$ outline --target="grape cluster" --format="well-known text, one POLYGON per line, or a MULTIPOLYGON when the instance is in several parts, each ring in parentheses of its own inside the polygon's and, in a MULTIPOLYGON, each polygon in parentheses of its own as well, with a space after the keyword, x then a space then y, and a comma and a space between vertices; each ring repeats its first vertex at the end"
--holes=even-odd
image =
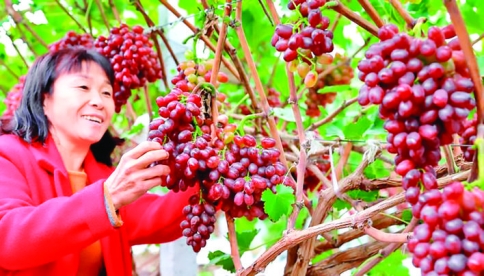
POLYGON ((255 138, 250 135, 239 136, 235 135, 233 141, 227 145, 224 155, 216 169, 213 169, 210 173, 219 176, 219 181, 203 181, 204 186, 210 187, 209 198, 212 200, 224 199, 221 203, 222 210, 228 213, 235 218, 244 216, 250 220, 256 218, 265 219, 267 216, 263 211, 263 203, 261 200, 261 195, 267 188, 276 193, 275 186, 282 183, 288 183, 285 176, 287 171, 285 166, 279 160, 280 152, 275 148, 275 140, 267 137, 262 139, 259 147, 255 138), (225 200, 222 188, 224 186, 228 188, 230 192, 229 197, 225 200), (215 195, 211 199, 210 195, 215 195))
POLYGON ((19 78, 19 83, 18 83, 12 87, 10 91, 8 92, 6 97, 4 100, 5 106, 6 104, 6 109, 2 115, 1 118, 7 120, 9 120, 13 118, 15 112, 20 104, 20 103, 22 96, 22 91, 24 86, 25 80, 26 75, 24 75, 19 78))
POLYGON ((475 153, 475 149, 473 149, 471 145, 473 145, 475 141, 477 134, 477 115, 475 114, 473 118, 469 120, 464 121, 462 131, 459 133, 460 137, 459 141, 462 146, 461 145, 461 149, 463 152, 464 160, 468 161, 469 162, 473 161, 475 153))
POLYGON ((158 162, 170 167, 170 174, 162 177, 162 185, 175 192, 184 191, 191 187, 200 187, 200 195, 199 200, 193 200, 184 212, 187 219, 181 226, 187 239, 187 243, 196 251, 205 245, 205 241, 213 230, 208 223, 213 215, 208 210, 204 216, 200 209, 209 206, 219 207, 236 218, 244 216, 249 219, 258 218, 263 219, 267 216, 264 212, 261 196, 262 192, 269 189, 275 193, 275 186, 285 182, 286 167, 278 161, 281 152, 274 148, 275 140, 271 138, 263 138, 259 145, 254 137, 250 135, 239 136, 235 135, 236 125, 228 123, 228 116, 220 115, 217 127, 213 126, 210 120, 204 118, 202 110, 207 107, 202 106, 202 99, 200 95, 184 91, 179 88, 175 88, 165 96, 157 98, 158 111, 159 117, 152 120, 149 126, 148 140, 159 142, 169 154, 169 158, 158 162))
POLYGON ((413 237, 408 241, 408 250, 413 253, 413 264, 421 269, 423 275, 481 275, 484 271, 484 214, 483 210, 484 204, 484 192, 476 188, 470 191, 465 190, 463 184, 459 182, 453 182, 444 188, 442 192, 437 189, 427 190, 418 197, 418 201, 414 206, 414 216, 424 222, 415 228, 413 237))
POLYGON ((49 51, 53 52, 56 51, 63 49, 79 47, 83 47, 84 48, 89 49, 94 47, 94 41, 93 37, 89 34, 77 34, 76 32, 72 31, 68 31, 63 38, 49 45, 49 51))
MULTIPOLYGON (((197 137, 194 141, 196 127, 193 123, 194 119, 197 123, 197 126, 202 124, 201 109, 201 99, 199 95, 181 91, 180 89, 175 88, 166 96, 157 98, 158 110, 160 117, 155 119, 150 123, 148 137, 151 140, 162 144, 164 149, 169 153, 169 159, 159 162, 170 167, 171 173, 167 176, 162 176, 162 185, 176 191, 184 191, 189 187, 195 186, 199 181, 200 177, 199 173, 203 172, 212 167, 217 165, 218 161, 217 151, 208 144, 211 142, 211 136, 206 133, 197 137)), ((223 147, 220 140, 218 146, 223 147)))
POLYGON ((154 82, 162 77, 163 72, 156 53, 152 49, 152 44, 148 36, 143 33, 144 29, 140 26, 134 26, 131 28, 125 24, 121 24, 120 27, 112 28, 108 37, 100 36, 95 40, 94 45, 98 52, 99 52, 109 59, 115 72, 114 97, 116 108, 116 112, 120 112, 121 106, 125 104, 131 95, 131 90, 142 87, 148 82, 154 82))
MULTIPOLYGON (((197 64, 195 61, 191 60, 185 61, 180 63, 177 67, 178 74, 171 81, 171 83, 181 90, 187 92, 191 92, 197 84, 202 83, 210 82, 212 74, 212 70, 214 59, 209 59, 211 60, 202 61, 197 64)), ((224 83, 228 82, 228 76, 223 72, 219 71, 217 75, 217 82, 214 87, 218 87, 218 83, 224 83)))
MULTIPOLYGON (((332 52, 334 48, 333 41, 333 33, 328 29, 330 22, 329 18, 322 15, 321 10, 326 3, 326 0, 298 0, 287 3, 290 10, 297 10, 302 17, 297 22, 290 24, 278 24, 270 44, 279 52, 283 52, 283 59, 287 62, 294 62, 299 63, 299 58, 302 64, 307 64, 302 66, 309 68, 310 60, 315 61, 326 53, 332 52)), ((314 70, 305 70, 304 79, 305 84, 308 88, 314 86, 317 80, 317 75, 314 70)))
POLYGON ((183 215, 185 215, 185 219, 181 222, 180 226, 183 230, 182 231, 183 236, 187 237, 187 245, 192 246, 193 252, 199 252, 206 245, 206 241, 209 239, 210 235, 214 230, 214 225, 216 221, 215 215, 216 211, 215 207, 211 204, 206 202, 200 202, 200 198, 195 195, 190 198, 190 205, 187 205, 183 210, 183 215))
MULTIPOLYGON (((463 129, 463 122, 475 105, 475 101, 471 96, 474 86, 468 75, 467 68, 457 62, 460 51, 456 45, 450 47, 446 40, 455 36, 454 28, 448 27, 441 29, 437 27, 430 27, 428 31, 428 38, 423 40, 412 37, 404 33, 399 33, 397 28, 393 25, 386 25, 380 29, 378 35, 382 41, 371 46, 365 54, 366 58, 360 61, 358 65, 360 72, 358 77, 365 82, 359 92, 358 100, 361 105, 374 104, 379 105, 379 116, 386 120, 384 127, 389 133, 387 139, 390 144, 387 151, 397 154, 395 158, 396 172, 405 178, 408 172, 415 168, 424 169, 425 173, 422 181, 425 188, 430 189, 436 184, 435 174, 431 168, 436 165, 441 158, 440 146, 446 145, 452 142, 452 136, 463 129)), ((406 192, 414 196, 413 192, 419 193, 417 188, 406 192)))
MULTIPOLYGON (((320 112, 319 106, 325 107, 327 104, 331 104, 334 100, 336 96, 336 92, 317 93, 326 86, 341 85, 349 84, 354 75, 353 70, 349 64, 347 58, 338 53, 334 57, 328 56, 318 62, 316 66, 316 71, 318 75, 320 74, 329 67, 337 65, 342 62, 344 63, 330 72, 330 73, 323 77, 319 77, 315 85, 307 89, 306 96, 306 100, 305 102, 307 106, 306 115, 313 117, 319 117, 321 113, 320 112)), ((300 72, 299 68, 301 64, 306 64, 304 63, 300 63, 297 68, 298 73, 300 72)))

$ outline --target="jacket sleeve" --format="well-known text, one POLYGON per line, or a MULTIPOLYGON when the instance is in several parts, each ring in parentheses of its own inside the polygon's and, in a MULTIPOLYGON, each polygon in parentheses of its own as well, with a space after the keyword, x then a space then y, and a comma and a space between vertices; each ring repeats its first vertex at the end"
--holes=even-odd
POLYGON ((121 214, 123 221, 128 233, 131 246, 132 245, 169 242, 182 237, 182 231, 180 224, 184 218, 182 210, 185 206, 189 204, 189 198, 198 192, 198 187, 193 187, 184 192, 175 193, 171 191, 165 195, 150 194, 150 193, 144 195, 131 204, 126 206, 121 214))
POLYGON ((0 152, 0 268, 8 270, 20 270, 45 264, 60 258, 70 253, 75 253, 113 230, 106 213, 103 198, 103 190, 102 181, 91 184, 79 192, 69 197, 59 197, 48 200, 39 205, 34 205, 30 195, 31 194, 28 181, 40 181, 29 176, 27 170, 19 169, 19 163, 13 162, 0 152))

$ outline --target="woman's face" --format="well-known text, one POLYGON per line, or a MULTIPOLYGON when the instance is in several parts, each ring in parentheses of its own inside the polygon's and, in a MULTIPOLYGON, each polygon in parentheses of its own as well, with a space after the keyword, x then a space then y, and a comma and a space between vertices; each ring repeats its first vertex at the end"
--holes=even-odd
POLYGON ((84 62, 79 72, 70 72, 64 73, 58 76, 53 85, 53 90, 52 94, 45 94, 44 105, 44 111, 49 121, 51 133, 62 143, 63 141, 80 146, 89 146, 99 141, 109 126, 114 110, 113 90, 103 69, 96 62, 84 62))

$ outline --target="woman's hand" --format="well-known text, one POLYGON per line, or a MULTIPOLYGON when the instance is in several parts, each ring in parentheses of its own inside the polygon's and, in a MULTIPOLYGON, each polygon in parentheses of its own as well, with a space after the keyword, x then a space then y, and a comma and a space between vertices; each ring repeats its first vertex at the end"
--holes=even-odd
POLYGON ((116 169, 106 181, 105 184, 110 194, 114 206, 116 210, 134 201, 144 194, 152 188, 161 184, 161 180, 160 176, 170 174, 169 166, 161 165, 150 166, 153 162, 163 160, 168 158, 168 154, 159 143, 155 142, 145 141, 123 155, 116 169))

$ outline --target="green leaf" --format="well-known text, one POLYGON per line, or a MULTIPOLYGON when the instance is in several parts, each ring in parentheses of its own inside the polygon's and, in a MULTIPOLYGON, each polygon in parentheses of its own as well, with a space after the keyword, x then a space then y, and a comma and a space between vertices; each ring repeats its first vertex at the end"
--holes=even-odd
POLYGON ((295 227, 297 229, 303 229, 304 224, 309 216, 309 212, 307 208, 302 208, 300 211, 298 216, 296 220, 295 227))
POLYGON ((211 264, 220 265, 224 269, 232 273, 235 273, 235 268, 231 255, 225 253, 219 250, 213 252, 209 252, 208 257, 209 259, 211 264))
POLYGON ((337 211, 349 209, 352 207, 351 204, 338 198, 333 205, 333 209, 334 207, 337 211))
POLYGON ((128 139, 138 134, 144 129, 144 125, 142 123, 138 123, 138 124, 132 126, 132 128, 128 131, 124 133, 122 133, 120 138, 127 139, 128 139))
POLYGON ((348 194, 352 199, 356 199, 361 200, 367 202, 371 202, 375 201, 378 197, 379 192, 378 190, 372 191, 352 190, 353 191, 349 191, 348 194))
POLYGON ((403 254, 401 250, 397 250, 392 253, 387 257, 385 258, 368 273, 368 275, 373 276, 406 276, 410 275, 409 270, 406 266, 403 265, 403 261, 409 257, 405 254, 403 254))
POLYGON ((413 216, 412 212, 410 212, 412 211, 407 209, 402 212, 402 220, 404 220, 406 222, 410 222, 413 216))
POLYGON ((245 231, 240 233, 236 232, 238 246, 239 248, 239 253, 241 257, 245 252, 249 250, 252 242, 255 237, 260 231, 261 230, 255 229, 251 230, 253 231, 245 231))
POLYGON ((372 122, 366 117, 360 117, 356 123, 346 125, 343 130, 346 139, 361 139, 366 130, 368 130, 371 125, 372 122))
POLYGON ((390 171, 386 168, 384 162, 381 160, 377 159, 367 167, 364 171, 365 176, 369 179, 382 178, 386 177, 390 175, 390 171))
POLYGON ((277 221, 284 215, 289 215, 292 211, 293 207, 292 206, 295 202, 294 190, 290 187, 286 186, 282 184, 276 185, 276 191, 275 195, 270 189, 265 190, 262 194, 262 200, 264 203, 264 210, 272 221, 277 221))

